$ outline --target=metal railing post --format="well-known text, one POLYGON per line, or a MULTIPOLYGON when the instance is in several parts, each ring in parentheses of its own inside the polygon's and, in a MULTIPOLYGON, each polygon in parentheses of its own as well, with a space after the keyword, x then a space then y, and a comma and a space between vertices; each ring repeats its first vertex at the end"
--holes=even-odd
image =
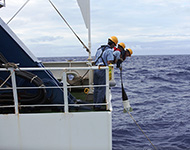
POLYGON ((65 109, 65 113, 68 113, 68 95, 67 82, 66 72, 64 70, 63 73, 63 85, 64 93, 63 91, 64 97, 64 103, 65 109))
MULTIPOLYGON (((93 83, 93 71, 90 67, 89 74, 89 85, 92 85, 93 83)), ((92 94, 93 92, 93 87, 90 87, 89 89, 89 93, 92 94)))
POLYGON ((13 95, 14 101, 15 110, 15 114, 19 114, 18 103, 18 99, 17 90, 16 83, 15 70, 14 68, 10 68, 11 74, 12 74, 11 78, 12 84, 13 95))
MULTIPOLYGON (((106 103, 110 101, 108 101, 109 99, 109 68, 106 68, 106 103)), ((106 105, 107 111, 109 109, 108 106, 109 105, 106 105)))

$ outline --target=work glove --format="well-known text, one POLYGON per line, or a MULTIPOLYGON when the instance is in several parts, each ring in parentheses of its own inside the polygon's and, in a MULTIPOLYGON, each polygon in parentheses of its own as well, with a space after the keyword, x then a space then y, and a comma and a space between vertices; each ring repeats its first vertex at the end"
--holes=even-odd
POLYGON ((117 62, 117 68, 120 68, 122 62, 123 61, 119 59, 117 62))
POLYGON ((122 66, 119 67, 120 71, 122 71, 122 66))

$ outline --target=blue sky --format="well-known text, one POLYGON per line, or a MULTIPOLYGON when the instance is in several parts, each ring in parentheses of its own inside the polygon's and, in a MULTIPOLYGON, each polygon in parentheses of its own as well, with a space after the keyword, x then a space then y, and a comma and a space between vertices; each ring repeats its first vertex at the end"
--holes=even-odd
MULTIPOLYGON (((131 48, 135 55, 155 55, 190 54, 190 0, 130 0, 91 0, 91 23, 92 45, 92 55, 94 55, 98 47, 103 44, 107 44, 107 38, 113 35, 118 37, 119 41, 125 43, 127 48, 131 48)), ((66 25, 57 14, 50 4, 48 0, 30 0, 28 4, 23 9, 9 24, 10 27, 25 44, 37 57, 60 56, 88 56, 88 55, 84 48, 66 25)), ((86 28, 76 0, 51 0, 56 6, 74 30, 86 45, 88 45, 88 33, 86 28)), ((27 0, 7 0, 5 8, 0 9, 0 16, 6 23, 14 14, 27 0)))

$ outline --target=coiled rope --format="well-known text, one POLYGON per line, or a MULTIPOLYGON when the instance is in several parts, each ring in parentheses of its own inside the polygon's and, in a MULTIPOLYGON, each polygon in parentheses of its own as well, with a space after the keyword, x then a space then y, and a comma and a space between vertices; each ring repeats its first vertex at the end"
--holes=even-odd
MULTIPOLYGON (((45 88, 45 86, 42 80, 36 75, 32 73, 27 71, 21 70, 20 69, 17 64, 8 62, 6 59, 3 55, 0 55, 0 67, 3 67, 7 69, 10 68, 14 68, 12 72, 10 74, 6 79, 7 80, 1 81, 3 82, 0 86, 0 88, 3 87, 10 78, 14 72, 20 78, 26 81, 30 81, 28 82, 32 85, 30 86, 40 87, 42 87, 37 90, 38 91, 34 90, 31 92, 29 91, 27 94, 26 90, 20 90, 18 91, 19 99, 22 105, 23 104, 37 104, 35 103, 41 104, 52 101, 51 100, 51 97, 49 100, 46 96, 47 92, 45 88), (15 69, 18 69, 16 72, 15 69), (35 94, 33 91, 36 91, 35 94)), ((0 103, 11 103, 12 101, 12 93, 4 93, 0 94, 0 103)))

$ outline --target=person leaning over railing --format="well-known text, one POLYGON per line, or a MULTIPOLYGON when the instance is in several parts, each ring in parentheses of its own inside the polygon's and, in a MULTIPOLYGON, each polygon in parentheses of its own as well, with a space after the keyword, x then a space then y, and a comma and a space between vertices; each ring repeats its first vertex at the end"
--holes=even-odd
MULTIPOLYGON (((117 45, 118 41, 117 37, 113 36, 108 39, 108 43, 107 45, 103 45, 99 48, 98 49, 95 55, 95 62, 94 62, 96 66, 107 66, 113 62, 114 60, 113 52, 112 48, 113 48, 117 45)), ((94 103, 104 103, 105 101, 105 99, 106 87, 95 87, 94 90, 94 103)), ((106 79, 105 70, 97 69, 99 70, 94 70, 94 85, 105 85, 106 83, 106 79)), ((101 108, 101 106, 100 105, 96 105, 95 107, 94 105, 95 110, 100 110, 101 108)))
POLYGON ((131 56, 133 53, 132 49, 128 48, 129 49, 124 50, 125 48, 125 44, 123 43, 119 43, 118 46, 118 48, 115 48, 114 46, 114 53, 113 51, 114 59, 114 63, 116 63, 117 69, 118 67, 121 71, 122 67, 121 65, 122 63, 126 58, 127 57, 131 57, 131 56))
POLYGON ((122 54, 123 54, 125 50, 124 51, 125 47, 125 44, 123 43, 119 43, 117 49, 115 46, 114 49, 113 53, 114 57, 114 63, 118 64, 117 67, 118 68, 120 68, 120 64, 117 63, 119 62, 123 62, 122 54))

